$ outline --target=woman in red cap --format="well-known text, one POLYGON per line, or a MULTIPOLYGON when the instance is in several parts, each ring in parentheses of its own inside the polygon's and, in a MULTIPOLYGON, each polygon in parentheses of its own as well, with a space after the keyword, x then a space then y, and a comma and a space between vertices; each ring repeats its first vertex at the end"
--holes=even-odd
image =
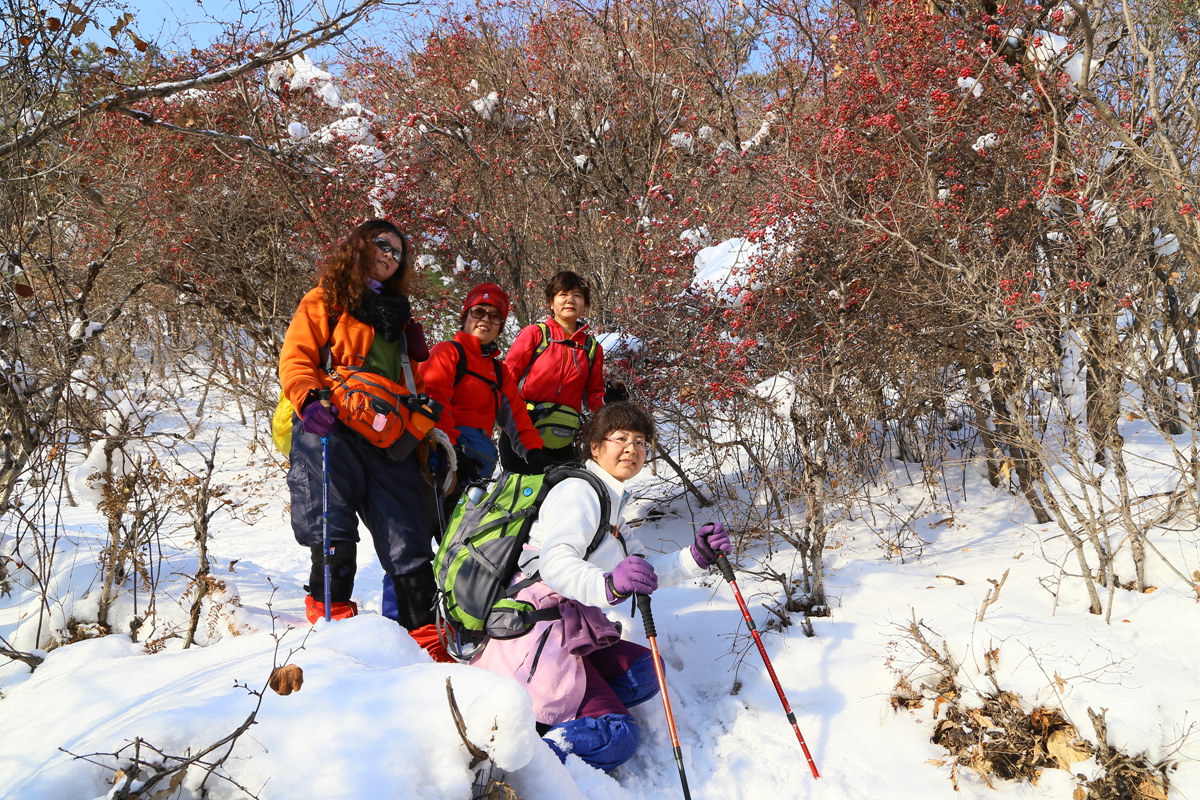
POLYGON ((428 395, 442 405, 443 411, 437 426, 451 439, 457 458, 457 484, 443 502, 448 515, 468 484, 491 475, 498 457, 491 435, 497 422, 512 441, 514 448, 534 472, 540 472, 551 464, 542 450, 543 442, 533 426, 516 384, 500 357, 497 342, 510 308, 509 296, 495 283, 482 283, 467 293, 460 320, 460 330, 453 339, 435 345, 420 370, 428 395))

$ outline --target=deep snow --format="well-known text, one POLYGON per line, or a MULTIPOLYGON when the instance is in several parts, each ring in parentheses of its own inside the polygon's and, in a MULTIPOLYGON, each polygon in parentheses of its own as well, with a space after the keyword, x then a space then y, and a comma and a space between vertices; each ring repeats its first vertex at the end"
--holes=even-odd
MULTIPOLYGON (((977 465, 967 465, 965 479, 936 509, 927 504, 908 524, 925 545, 891 560, 873 528, 862 517, 842 523, 825 551, 832 616, 812 619, 815 636, 774 625, 781 587, 741 571, 738 579, 823 778, 814 782, 728 586, 715 574, 653 594, 655 617, 692 798, 928 799, 962 796, 1069 798, 1075 785, 1067 771, 1046 770, 1036 786, 998 781, 994 792, 964 769, 954 790, 946 751, 930 742, 935 706, 895 711, 890 696, 902 673, 915 685, 931 677, 902 628, 920 619, 963 665, 963 685, 986 692, 984 653, 998 648, 997 682, 1027 705, 1059 706, 1084 737, 1095 739, 1085 710, 1106 708, 1112 744, 1157 759, 1173 754, 1172 799, 1200 796, 1199 745, 1192 729, 1200 701, 1197 599, 1158 567, 1155 593, 1116 592, 1112 624, 1088 613, 1083 588, 1060 575, 1066 546, 1051 526, 1033 526, 1018 500, 987 485, 977 465), (984 598, 1007 569, 1010 575, 982 622, 975 621, 984 598)), ((5 797, 38 800, 106 797, 111 787, 111 754, 138 738, 169 754, 193 753, 232 732, 263 699, 254 725, 235 742, 223 772, 261 798, 468 798, 473 776, 449 711, 445 682, 451 682, 471 740, 488 753, 523 800, 627 798, 641 800, 682 796, 659 700, 635 709, 644 734, 635 759, 609 776, 572 759, 561 766, 535 734, 528 700, 517 683, 471 667, 435 664, 394 624, 379 615, 381 571, 363 546, 356 595, 365 613, 351 620, 308 626, 301 613, 308 552, 294 543, 287 520, 283 468, 226 409, 212 412, 196 441, 220 434, 217 480, 229 486, 225 507, 213 520, 212 563, 228 592, 206 607, 201 645, 184 651, 169 637, 148 654, 146 641, 181 621, 181 612, 160 598, 155 625, 144 626, 137 644, 121 633, 53 649, 35 672, 14 661, 0 668, 0 783, 5 797), (288 660, 304 669, 301 691, 282 697, 264 688, 271 668, 288 660)), ((95 612, 95 563, 105 528, 80 475, 75 477, 81 505, 57 507, 70 538, 60 543, 53 588, 56 621, 95 612)), ((695 523, 684 500, 662 501, 674 491, 648 468, 627 519, 643 519, 652 507, 665 516, 639 525, 638 535, 664 549, 688 542, 695 523)), ((17 569, 12 593, 0 600, 0 634, 18 650, 45 646, 34 627, 37 594, 17 569)), ((164 582, 177 596, 196 559, 185 529, 160 545, 169 556, 164 582)), ((1155 536, 1158 546, 1187 574, 1200 566, 1194 532, 1155 536)), ((799 575, 798 555, 749 549, 738 552, 736 561, 757 573, 759 561, 784 574, 799 575)), ((895 490, 900 520, 927 495, 915 484, 895 490)), ((137 599, 127 592, 113 609, 114 630, 127 630, 137 599)), ((630 638, 645 642, 640 621, 624 606, 614 612, 630 638)), ((209 778, 210 797, 245 797, 229 782, 209 778)), ((204 773, 193 767, 182 788, 195 791, 204 773)), ((1094 761, 1073 764, 1073 772, 1090 774, 1094 761)), ((158 429, 183 422, 163 416, 158 429)))

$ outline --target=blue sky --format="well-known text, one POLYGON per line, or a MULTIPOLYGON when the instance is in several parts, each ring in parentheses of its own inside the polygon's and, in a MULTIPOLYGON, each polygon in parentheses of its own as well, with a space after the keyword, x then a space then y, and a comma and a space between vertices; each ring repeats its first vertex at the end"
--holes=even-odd
MULTIPOLYGON (((236 0, 161 0, 139 0, 127 4, 126 9, 136 17, 131 27, 141 38, 165 45, 174 44, 181 47, 189 47, 194 44, 203 46, 218 34, 221 28, 217 21, 228 21, 241 15, 236 0)), ((111 24, 111 20, 104 20, 105 25, 111 24)))
MULTIPOLYGON (((239 21, 245 27, 273 28, 278 19, 275 2, 270 0, 136 0, 125 4, 124 9, 136 16, 130 28, 144 40, 154 42, 168 52, 174 50, 187 51, 194 46, 203 47, 219 36, 228 22, 239 21), (248 12, 243 15, 243 6, 248 12)), ((406 38, 402 32, 414 21, 419 29, 430 13, 435 13, 444 4, 419 2, 407 7, 399 6, 376 9, 371 19, 356 26, 351 33, 366 37, 379 44, 406 38)), ((115 11, 107 18, 100 18, 101 27, 92 34, 100 44, 109 44, 107 29, 120 13, 115 11)), ((326 4, 331 12, 336 6, 351 5, 355 0, 326 4)), ((310 6, 301 0, 295 6, 301 10, 310 6)), ((305 15, 311 19, 315 14, 305 15)))

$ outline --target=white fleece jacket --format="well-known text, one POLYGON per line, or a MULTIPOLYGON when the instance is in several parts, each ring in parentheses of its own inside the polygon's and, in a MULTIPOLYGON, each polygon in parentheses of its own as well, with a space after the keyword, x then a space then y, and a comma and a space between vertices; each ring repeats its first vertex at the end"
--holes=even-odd
MULTIPOLYGON (((604 579, 627 555, 644 555, 656 572, 660 586, 676 584, 706 572, 696 564, 688 546, 670 553, 650 554, 635 535, 621 531, 627 550, 615 536, 609 536, 585 562, 584 555, 598 527, 600 519, 600 499, 591 484, 579 478, 570 478, 553 487, 544 500, 531 532, 528 557, 520 566, 527 575, 539 569, 541 579, 552 589, 564 597, 589 605, 603 608, 609 606, 604 579)), ((586 469, 598 476, 609 489, 611 503, 610 524, 620 527, 626 498, 625 484, 608 473, 594 461, 588 460, 586 469)))

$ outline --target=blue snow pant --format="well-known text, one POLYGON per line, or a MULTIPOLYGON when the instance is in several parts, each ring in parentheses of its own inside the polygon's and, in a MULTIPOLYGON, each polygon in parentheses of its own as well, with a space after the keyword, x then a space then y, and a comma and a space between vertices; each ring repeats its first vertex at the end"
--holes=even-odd
MULTIPOLYGON (((430 609, 427 622, 431 622, 434 585, 432 571, 434 521, 433 492, 420 473, 416 454, 398 461, 339 423, 329 437, 328 452, 329 491, 328 498, 328 527, 331 544, 359 541, 358 521, 360 517, 371 536, 381 567, 390 578, 399 579, 422 594, 422 598, 408 598, 410 606, 430 609)), ((294 417, 292 447, 287 481, 291 495, 291 523, 297 543, 312 548, 322 546, 322 444, 319 436, 304 431, 298 417, 294 417)))
POLYGON ((627 709, 648 700, 659 692, 651 651, 632 642, 621 641, 584 657, 584 665, 587 681, 584 698, 577 718, 551 727, 543 738, 562 761, 572 752, 590 765, 605 771, 611 771, 632 757, 640 741, 639 727, 627 709))

